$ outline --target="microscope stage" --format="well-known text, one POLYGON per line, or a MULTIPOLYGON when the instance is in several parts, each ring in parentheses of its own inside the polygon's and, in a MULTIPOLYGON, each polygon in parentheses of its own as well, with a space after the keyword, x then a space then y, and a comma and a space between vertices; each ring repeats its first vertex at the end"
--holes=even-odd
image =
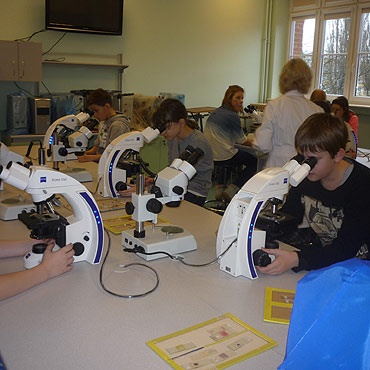
MULTIPOLYGON (((176 226, 162 225, 154 227, 150 225, 145 227, 145 238, 138 238, 134 237, 134 230, 122 231, 122 245, 126 248, 133 248, 136 246, 140 246, 144 248, 145 252, 150 253, 162 251, 174 255, 185 252, 191 251, 197 249, 197 244, 192 234, 185 230, 176 226), (168 228, 174 228, 175 232, 167 232, 162 230, 168 228)), ((137 253, 137 255, 148 261, 169 256, 164 254, 146 255, 137 253)))
POLYGON ((5 221, 10 220, 14 220, 18 219, 18 214, 24 212, 22 211, 29 212, 32 210, 36 210, 35 206, 31 199, 28 199, 24 197, 18 196, 13 196, 15 197, 4 198, 0 200, 0 219, 5 221))

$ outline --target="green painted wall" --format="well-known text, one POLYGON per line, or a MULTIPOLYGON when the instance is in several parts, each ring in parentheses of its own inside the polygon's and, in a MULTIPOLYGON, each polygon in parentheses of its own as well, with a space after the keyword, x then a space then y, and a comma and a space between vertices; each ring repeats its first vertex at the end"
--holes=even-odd
POLYGON ((272 25, 271 50, 269 67, 268 92, 268 99, 274 99, 280 95, 279 86, 279 78, 280 72, 284 64, 286 63, 288 55, 287 51, 289 38, 288 39, 289 25, 289 0, 273 0, 272 5, 272 25))
MULTIPOLYGON (((261 49, 265 17, 265 0, 124 0, 124 36, 108 36, 67 33, 52 51, 68 58, 70 53, 96 54, 109 55, 123 54, 123 63, 130 66, 125 70, 123 82, 125 92, 132 92, 148 95, 156 95, 160 92, 177 92, 185 94, 185 102, 188 107, 209 105, 218 106, 227 87, 231 84, 238 84, 246 88, 246 103, 258 101, 261 49)), ((118 89, 117 71, 90 67, 43 66, 43 82, 52 93, 67 92, 73 89, 92 89, 100 87, 111 89, 118 89)), ((4 6, 0 15, 0 38, 4 40, 12 40, 28 36, 44 27, 44 0, 16 0, 4 6)), ((6 105, 6 94, 17 92, 17 87, 11 82, 0 81, 0 129, 5 129, 6 105)), ((53 31, 47 31, 33 36, 32 41, 41 42, 43 51, 48 50, 64 33, 53 31)), ((33 83, 23 83, 18 85, 34 94, 35 90, 33 83)), ((98 57, 92 55, 87 58, 81 57, 82 61, 100 61, 98 57)), ((41 94, 47 91, 40 83, 41 94)), ((51 58, 56 56, 46 55, 51 58)))

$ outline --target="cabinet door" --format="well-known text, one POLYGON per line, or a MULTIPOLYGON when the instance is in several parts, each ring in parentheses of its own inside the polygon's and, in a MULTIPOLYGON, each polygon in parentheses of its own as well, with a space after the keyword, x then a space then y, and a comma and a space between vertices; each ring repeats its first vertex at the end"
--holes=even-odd
POLYGON ((42 52, 41 43, 22 42, 18 42, 18 57, 19 77, 19 81, 42 81, 42 52))
POLYGON ((12 41, 0 41, 0 80, 11 81, 18 81, 18 50, 17 43, 12 41))

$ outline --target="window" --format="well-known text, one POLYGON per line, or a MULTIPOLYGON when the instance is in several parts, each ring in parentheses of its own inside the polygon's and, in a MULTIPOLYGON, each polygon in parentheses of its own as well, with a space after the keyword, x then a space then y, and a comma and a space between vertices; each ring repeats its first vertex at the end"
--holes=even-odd
POLYGON ((320 88, 326 91, 327 95, 333 98, 339 95, 347 96, 351 104, 357 104, 370 105, 370 1, 332 1, 324 0, 316 8, 304 13, 295 12, 293 7, 291 14, 291 25, 289 57, 301 57, 311 66, 314 78, 312 88, 320 88))
POLYGON ((358 51, 357 62, 355 91, 355 95, 359 97, 370 97, 370 8, 367 9, 363 9, 361 16, 360 29, 359 46, 358 51))
POLYGON ((320 55, 320 66, 319 87, 325 91, 330 95, 345 95, 344 88, 346 78, 346 70, 350 31, 350 17, 346 14, 333 17, 329 16, 324 20, 323 27, 323 32, 322 45, 320 55))
POLYGON ((295 19, 292 23, 292 29, 290 54, 290 58, 299 57, 305 60, 308 65, 312 66, 312 61, 314 42, 315 18, 295 19))

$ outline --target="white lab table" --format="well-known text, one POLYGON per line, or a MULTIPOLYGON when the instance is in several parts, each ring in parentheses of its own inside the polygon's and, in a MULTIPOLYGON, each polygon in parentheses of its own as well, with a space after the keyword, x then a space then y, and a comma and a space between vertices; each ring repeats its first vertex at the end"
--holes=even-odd
MULTIPOLYGON (((86 262, 80 262, 73 265, 72 271, 50 280, 19 295, 0 302, 0 352, 8 370, 85 370, 148 369, 153 370, 172 369, 169 365, 145 344, 145 342, 195 325, 229 312, 259 331, 277 341, 280 345, 235 365, 230 368, 259 370, 275 369, 283 361, 288 330, 288 325, 263 322, 263 314, 265 286, 295 290, 297 281, 303 277, 304 273, 287 272, 279 276, 263 275, 253 281, 243 277, 235 278, 221 271, 218 264, 200 268, 188 267, 165 258, 147 262, 134 255, 122 251, 120 236, 114 234, 111 238, 111 250, 104 269, 104 280, 107 287, 121 294, 134 294, 151 288, 155 282, 153 276, 145 269, 136 268, 122 273, 116 273, 120 265, 134 261, 148 264, 158 272, 160 279, 159 287, 153 293, 141 298, 129 299, 119 298, 106 293, 99 284, 99 265, 91 265, 86 262)), ((202 263, 215 259, 216 232, 221 216, 187 202, 182 202, 179 208, 164 207, 160 217, 185 228, 193 234, 198 244, 198 250, 184 254, 187 262, 202 263)), ((25 238, 29 232, 20 221, 4 221, 0 223, 1 238, 25 238)), ((19 257, 0 260, 0 274, 23 269, 23 259, 19 257)), ((122 215, 123 211, 102 213, 103 219, 122 215)), ((94 183, 86 183, 90 191, 95 189, 94 183)), ((89 169, 97 168, 97 164, 88 164, 89 169)))
POLYGON ((370 168, 370 149, 360 148, 358 148, 356 160, 361 163, 370 168))

